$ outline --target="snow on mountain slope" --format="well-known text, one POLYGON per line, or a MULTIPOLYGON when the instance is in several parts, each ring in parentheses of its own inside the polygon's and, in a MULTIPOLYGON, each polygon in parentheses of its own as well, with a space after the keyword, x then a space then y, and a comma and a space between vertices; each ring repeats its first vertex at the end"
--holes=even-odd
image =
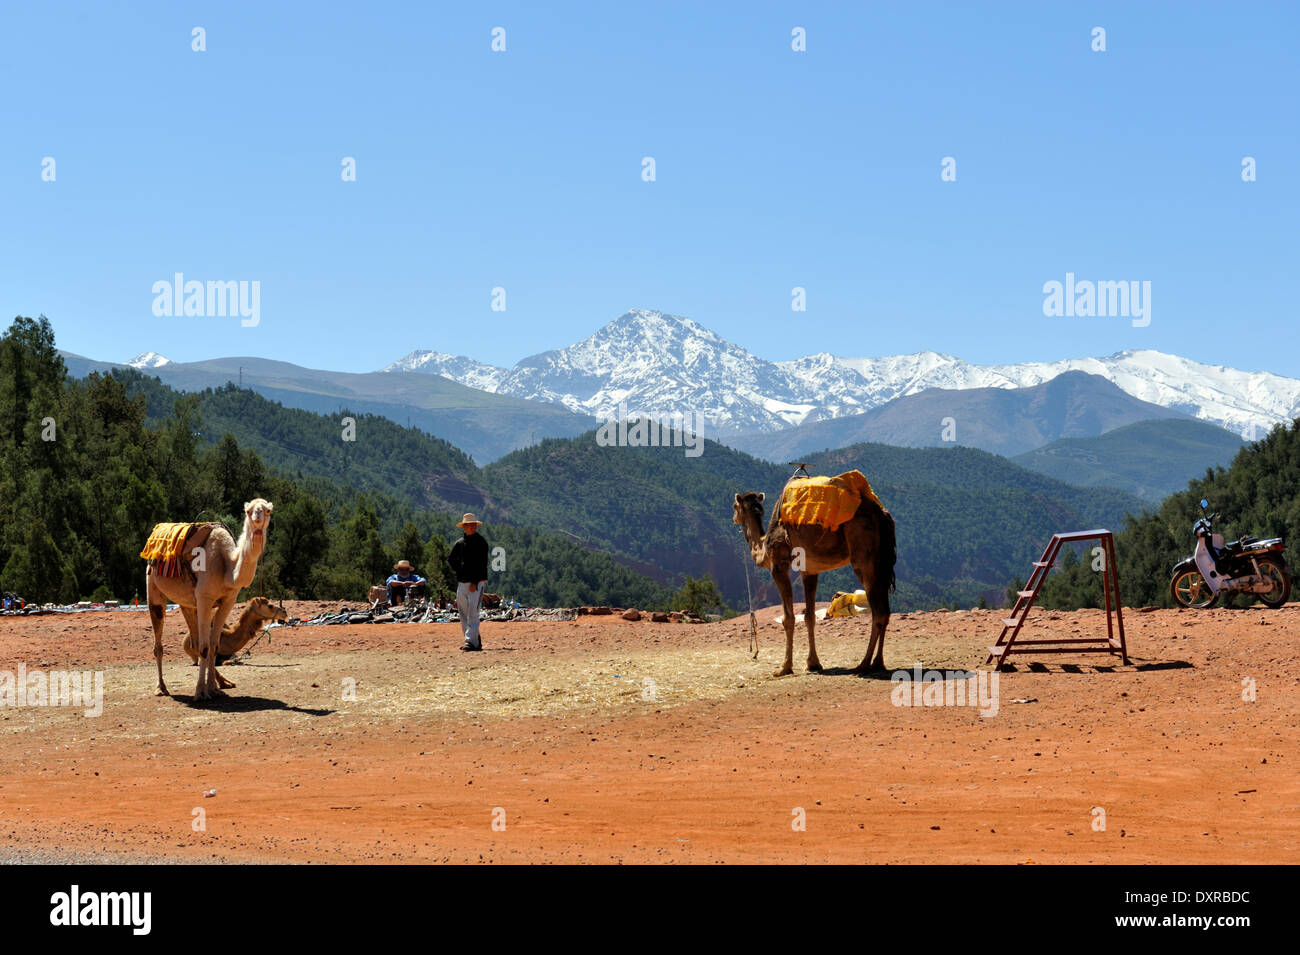
POLYGON ((510 372, 506 369, 480 362, 465 356, 455 356, 430 350, 417 350, 383 368, 382 372, 414 372, 439 375, 443 377, 480 390, 495 392, 500 381, 510 372))
POLYGON ((1250 438, 1252 426, 1259 433, 1280 422, 1288 422, 1300 414, 1300 381, 1266 372, 1247 372, 1218 365, 1209 365, 1152 350, 1127 350, 1102 359, 1074 359, 1048 363, 1031 363, 996 367, 999 372, 1020 383, 1033 384, 1053 377, 1065 370, 1083 370, 1106 377, 1128 393, 1145 401, 1182 411, 1250 438))
POLYGON ((819 355, 780 364, 794 374, 803 374, 810 388, 827 378, 820 372, 823 367, 840 367, 861 376, 862 399, 871 407, 930 388, 965 389, 986 387, 1017 388, 1038 385, 1068 371, 1081 371, 1106 378, 1136 398, 1188 414, 1250 438, 1259 436, 1274 424, 1289 421, 1300 414, 1300 381, 1266 372, 1249 372, 1205 364, 1152 350, 1127 350, 1105 358, 1089 358, 1001 365, 975 365, 954 357, 931 352, 881 358, 849 358, 819 355))
POLYGON ((138 355, 125 363, 131 367, 141 370, 160 367, 170 363, 170 359, 151 351, 138 355))
POLYGON ((574 345, 526 358, 510 370, 432 351, 417 351, 383 370, 438 374, 472 387, 517 397, 561 404, 574 411, 604 417, 625 404, 629 412, 691 412, 703 420, 702 432, 709 436, 777 430, 799 424, 861 413, 900 397, 928 389, 1017 388, 1040 384, 1070 370, 1102 376, 1136 398, 1186 413, 1250 437, 1300 415, 1300 379, 1203 364, 1152 350, 1124 351, 1108 357, 979 366, 935 351, 888 357, 844 357, 820 353, 789 361, 770 362, 725 339, 692 319, 634 308, 574 345))
POLYGON ((695 321, 648 310, 631 310, 576 345, 523 359, 498 386, 498 393, 560 403, 575 411, 602 416, 614 413, 622 402, 630 412, 663 413, 682 411, 702 416, 702 431, 708 435, 731 430, 773 429, 801 422, 819 401, 793 387, 779 368, 724 339, 695 321))
POLYGON ((866 380, 878 382, 878 391, 896 397, 928 388, 1025 387, 1040 384, 1068 371, 1081 371, 1104 377, 1136 398, 1186 413, 1249 437, 1253 426, 1256 435, 1278 422, 1288 422, 1300 412, 1300 380, 1262 372, 1249 372, 1205 364, 1152 350, 1127 350, 1108 357, 982 366, 934 353, 878 359, 835 359, 838 363, 863 375, 866 380))

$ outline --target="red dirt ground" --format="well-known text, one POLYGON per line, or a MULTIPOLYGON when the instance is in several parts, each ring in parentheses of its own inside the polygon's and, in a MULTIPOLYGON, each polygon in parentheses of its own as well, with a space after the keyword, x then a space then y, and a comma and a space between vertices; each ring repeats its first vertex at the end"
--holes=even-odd
MULTIPOLYGON (((104 712, 91 719, 70 708, 0 706, 0 853, 10 860, 384 862, 721 862, 1272 863, 1300 861, 1299 696, 1300 608, 1127 613, 1131 666, 1100 656, 1019 657, 1014 671, 1000 675, 998 712, 984 718, 972 707, 895 707, 889 680, 847 675, 866 650, 867 616, 819 625, 822 675, 805 674, 802 628, 796 635, 795 676, 773 679, 783 646, 773 609, 760 613, 760 660, 749 660, 744 620, 696 626, 583 617, 576 622, 485 624, 483 654, 461 654, 458 626, 399 624, 279 629, 244 664, 223 670, 238 686, 227 701, 197 708, 188 701, 197 672, 180 653, 182 621, 168 614, 165 671, 174 698, 156 698, 151 636, 145 614, 111 613, 0 619, 0 670, 93 668, 104 671, 104 712), (1094 831, 1094 806, 1105 810, 1105 831, 1094 831), (1243 700, 1243 681, 1254 680, 1256 700, 1243 700), (207 829, 195 831, 195 810, 204 810, 207 829), (355 701, 342 698, 348 680, 355 681, 355 701)), ((895 615, 885 651, 890 667, 974 668, 998 633, 998 610, 895 615)), ((1101 612, 1035 613, 1025 634, 1072 636, 1105 630, 1101 612)), ((290 611, 308 617, 322 605, 297 604, 290 611)))

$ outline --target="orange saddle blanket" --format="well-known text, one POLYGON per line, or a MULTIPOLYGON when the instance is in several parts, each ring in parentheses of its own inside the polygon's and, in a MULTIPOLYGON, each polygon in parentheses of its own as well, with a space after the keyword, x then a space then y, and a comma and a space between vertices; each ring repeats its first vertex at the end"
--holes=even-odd
POLYGON ((853 470, 834 477, 822 476, 792 479, 782 495, 780 519, 782 523, 819 525, 834 530, 852 518, 864 499, 868 499, 883 507, 861 471, 853 470))

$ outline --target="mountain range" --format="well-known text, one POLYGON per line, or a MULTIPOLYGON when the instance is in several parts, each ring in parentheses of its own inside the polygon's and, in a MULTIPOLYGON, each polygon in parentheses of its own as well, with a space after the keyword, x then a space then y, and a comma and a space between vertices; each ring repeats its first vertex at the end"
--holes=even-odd
MULTIPOLYGON (((769 576, 752 570, 746 586, 747 550, 731 515, 733 495, 750 489, 777 495, 791 470, 709 441, 698 458, 651 448, 601 446, 592 430, 571 438, 550 438, 479 468, 456 447, 380 417, 357 416, 357 441, 341 442, 336 417, 283 406, 249 390, 226 386, 194 395, 195 433, 202 444, 215 446, 228 434, 277 473, 291 476, 325 500, 347 500, 333 485, 347 485, 375 501, 385 522, 394 502, 454 516, 471 509, 486 521, 491 540, 507 525, 559 535, 674 590, 685 575, 711 574, 732 606, 743 606, 750 589, 762 604, 778 599, 769 576)), ((811 467, 832 472, 861 468, 899 522, 899 609, 999 599, 1008 581, 1041 550, 1042 540, 1055 529, 1106 524, 1119 527, 1127 514, 1141 512, 1143 502, 1119 490, 1074 487, 983 451, 959 447, 913 449, 863 444, 810 457, 811 467)), ((119 371, 131 392, 145 395, 149 422, 165 427, 180 395, 151 375, 119 371)), ((826 575, 827 592, 854 585, 848 571, 826 575)), ((571 569, 562 561, 546 570, 563 584, 571 569)), ((515 566, 523 574, 537 569, 515 566)))
POLYGON ((1016 464, 1078 486, 1120 488, 1154 504, 1185 488, 1190 479, 1202 477, 1209 470, 1228 467, 1247 444, 1239 436, 1207 423, 1184 418, 1148 420, 1122 426, 1093 437, 1063 438, 1011 458, 1016 464))
MULTIPOLYGON (((1108 428, 1164 417, 1188 416, 1252 438, 1300 414, 1300 380, 1203 364, 1154 351, 1124 351, 1108 357, 979 366, 934 352, 879 358, 838 357, 824 352, 788 361, 768 362, 688 318, 634 308, 574 345, 525 358, 510 369, 432 350, 418 350, 374 373, 326 371, 258 358, 223 358, 182 364, 150 351, 126 363, 183 390, 200 390, 234 380, 288 406, 323 412, 350 411, 377 414, 419 427, 458 446, 481 465, 548 437, 576 436, 623 405, 629 412, 692 413, 702 434, 774 460, 863 440, 919 446, 940 442, 944 418, 955 420, 956 443, 1014 455, 1059 439, 1095 437, 1108 428), (1051 396, 1073 392, 1070 409, 1053 410, 1051 396), (1034 391, 1066 375, 1062 386, 1034 391), (1082 386, 1083 374, 1096 380, 1082 386)), ((74 376, 113 365, 64 353, 74 376)))
MULTIPOLYGON (((769 576, 752 571, 746 584, 747 550, 732 517, 733 495, 750 489, 778 495, 791 470, 707 440, 699 458, 654 447, 603 446, 592 429, 576 437, 547 439, 480 467, 453 445, 379 416, 356 415, 356 441, 341 441, 337 417, 284 406, 249 390, 227 385, 185 397, 193 412, 188 429, 203 446, 223 445, 228 434, 245 453, 257 455, 267 470, 291 477, 326 503, 352 510, 347 487, 368 497, 391 536, 399 529, 389 518, 406 507, 453 516, 470 509, 486 520, 490 537, 507 525, 559 535, 588 551, 609 555, 626 568, 675 590, 684 575, 711 574, 734 607, 743 605, 750 591, 764 604, 777 598, 769 576)), ((999 600, 1009 580, 1027 566, 1054 530, 1087 526, 1121 526, 1127 514, 1139 514, 1147 504, 1119 489, 1078 487, 980 450, 965 447, 901 448, 877 444, 859 444, 808 457, 814 471, 831 474, 857 467, 864 471, 899 523, 899 608, 999 600)), ((165 428, 182 396, 154 376, 131 369, 114 371, 132 394, 144 395, 149 423, 165 428)), ((827 592, 854 585, 848 571, 826 575, 827 592)), ((546 570, 562 586, 572 570, 562 561, 546 570)), ((526 577, 539 569, 515 566, 526 577)))
MULTIPOLYGON (((253 357, 234 357, 184 363, 171 361, 152 352, 126 363, 181 391, 200 391, 233 382, 289 407, 325 414, 351 413, 379 415, 445 439, 483 463, 546 437, 573 436, 591 428, 595 421, 557 404, 533 401, 486 392, 440 377, 344 372, 309 369, 286 362, 253 357)), ((76 377, 121 366, 61 352, 70 374, 76 377)))
MULTIPOLYGON (((1070 370, 1041 384, 1019 388, 930 389, 900 397, 862 414, 821 420, 773 432, 764 432, 724 439, 727 444, 773 462, 801 459, 814 452, 862 442, 873 442, 905 447, 968 446, 1011 457, 1063 438, 1097 436, 1118 427, 1141 421, 1174 418, 1190 420, 1184 413, 1134 398, 1103 377, 1070 370)), ((1230 438, 1225 430, 1206 424, 1230 438)))
POLYGON ((1263 372, 1251 372, 1205 364, 1152 350, 1127 350, 1107 357, 981 366, 933 351, 881 358, 843 357, 823 352, 788 361, 770 362, 719 336, 696 321, 651 310, 632 309, 576 344, 526 358, 509 369, 435 351, 419 350, 382 369, 389 374, 411 372, 439 376, 497 394, 561 404, 575 412, 605 418, 623 403, 631 410, 649 412, 694 411, 710 423, 710 437, 776 430, 866 412, 896 399, 929 389, 1022 388, 1039 385, 1067 372, 1079 371, 1105 378, 1135 398, 1241 433, 1263 432, 1300 414, 1300 380, 1263 372))
MULTIPOLYGON (((777 407, 763 395, 768 387, 791 387, 779 369, 718 338, 683 320, 651 313, 630 313, 599 332, 610 356, 625 355, 625 366, 609 367, 595 347, 542 354, 496 378, 490 366, 460 365, 497 389, 473 388, 432 370, 453 365, 426 353, 413 367, 372 372, 319 371, 254 357, 178 363, 157 354, 142 355, 130 373, 149 400, 151 417, 164 420, 177 390, 198 392, 201 441, 216 442, 227 432, 278 470, 312 481, 336 481, 448 515, 472 508, 493 523, 555 532, 672 587, 686 574, 711 573, 735 606, 752 585, 761 600, 772 597, 760 575, 747 583, 745 553, 729 512, 732 495, 745 489, 777 494, 791 469, 708 440, 702 457, 651 447, 610 447, 598 440, 592 395, 636 407, 637 395, 646 394, 665 412, 686 395, 704 395, 737 412, 731 420, 757 424, 756 407, 777 407), (631 354, 651 328, 678 336, 670 353, 631 354), (357 415, 356 442, 341 442, 337 423, 347 411, 357 415), (748 403, 724 401, 732 381, 748 403), (241 378, 248 392, 226 386, 241 378), (586 394, 577 404, 559 399, 586 394)), ((769 443, 814 429, 874 424, 895 445, 923 426, 930 447, 900 447, 845 432, 803 457, 815 473, 862 469, 899 522, 900 607, 997 600, 1054 531, 1089 526, 1119 526, 1146 509, 1162 488, 1181 485, 1213 463, 1210 456, 1235 454, 1238 438, 1192 415, 1200 409, 1195 375, 1184 376, 1179 401, 1147 402, 1105 376, 1067 369, 1030 385, 924 388, 925 374, 865 384, 839 404, 810 406, 764 436, 769 443), (1002 441, 1005 456, 1026 447, 1017 462, 961 443, 1002 441), (954 441, 943 440, 944 416, 955 422, 954 441), (1146 472, 1170 462, 1179 474, 1146 472), (882 396, 886 385, 899 394, 861 410, 882 396)), ((1236 381, 1242 390, 1217 391, 1216 407, 1283 405, 1263 390, 1270 379, 1219 368, 1216 381, 1236 381)), ((63 353, 74 377, 114 366, 63 353)), ((827 588, 853 585, 843 573, 826 577, 827 588)), ((1169 359, 1164 371, 1188 365, 1184 359, 1169 359)), ((845 376, 849 359, 834 359, 845 376)))

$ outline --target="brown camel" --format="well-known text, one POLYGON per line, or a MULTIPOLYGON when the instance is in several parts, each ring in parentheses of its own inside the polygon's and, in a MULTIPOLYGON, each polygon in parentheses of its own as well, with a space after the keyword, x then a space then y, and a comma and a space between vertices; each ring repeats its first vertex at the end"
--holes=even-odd
MULTIPOLYGON (((266 597, 258 596, 251 599, 234 627, 224 627, 219 642, 215 663, 219 667, 233 657, 255 638, 263 623, 269 621, 284 622, 289 618, 284 607, 273 605, 266 597)), ((192 630, 185 640, 183 648, 196 666, 198 662, 197 634, 192 630)), ((235 684, 217 673, 218 686, 223 689, 234 688, 235 684)))
POLYGON ((193 577, 163 577, 149 566, 146 576, 146 594, 155 640, 154 654, 158 670, 157 695, 169 695, 162 674, 162 636, 165 608, 168 601, 178 604, 191 634, 195 634, 199 660, 199 675, 195 693, 195 701, 223 695, 216 672, 215 657, 221 632, 240 591, 253 582, 258 562, 265 546, 265 534, 274 507, 268 501, 258 498, 245 504, 245 521, 237 542, 223 526, 214 527, 203 545, 183 555, 193 577))
POLYGON ((896 553, 895 526, 890 513, 873 500, 864 499, 851 519, 834 530, 815 525, 781 523, 779 503, 775 509, 765 535, 763 531, 763 492, 750 492, 735 495, 733 522, 742 527, 756 565, 768 568, 782 598, 786 649, 784 662, 776 677, 792 673, 794 614, 791 575, 792 564, 801 571, 806 601, 805 621, 809 648, 807 663, 809 672, 822 670, 815 648, 815 609, 818 575, 849 564, 866 592, 872 613, 872 629, 866 656, 853 672, 861 674, 884 669, 883 650, 885 633, 890 615, 889 592, 894 590, 896 553))

